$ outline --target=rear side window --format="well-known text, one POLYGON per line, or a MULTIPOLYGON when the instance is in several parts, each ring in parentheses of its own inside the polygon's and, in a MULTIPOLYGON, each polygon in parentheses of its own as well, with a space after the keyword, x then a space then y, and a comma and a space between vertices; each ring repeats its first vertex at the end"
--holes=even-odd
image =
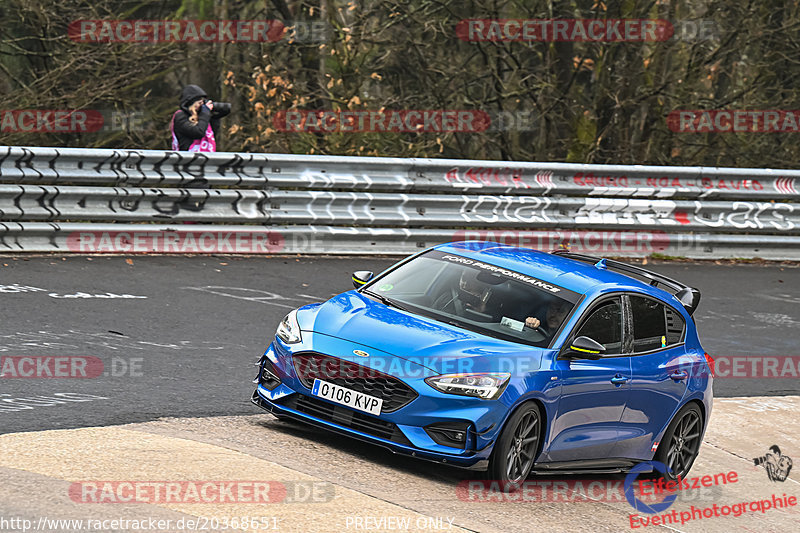
POLYGON ((640 353, 658 349, 679 343, 683 339, 684 323, 683 318, 673 309, 655 300, 649 298, 630 295, 629 299, 632 313, 633 333, 633 353, 640 353))
POLYGON ((683 341, 685 326, 684 320, 680 314, 669 306, 665 306, 667 327, 667 332, 666 337, 668 346, 679 343, 683 341))
POLYGON ((575 338, 582 336, 588 337, 600 343, 605 347, 607 355, 621 353, 622 325, 621 303, 617 297, 606 301, 598 305, 580 327, 575 336, 575 338))

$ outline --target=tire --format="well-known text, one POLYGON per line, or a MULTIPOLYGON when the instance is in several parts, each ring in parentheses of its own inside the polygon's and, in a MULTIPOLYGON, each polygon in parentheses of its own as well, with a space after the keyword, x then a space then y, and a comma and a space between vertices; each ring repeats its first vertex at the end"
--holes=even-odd
POLYGON ((487 472, 487 479, 499 481, 503 487, 511 488, 524 482, 530 472, 540 448, 543 424, 543 418, 538 405, 532 402, 526 402, 514 412, 505 425, 495 445, 491 455, 487 472))
POLYGON ((692 466, 698 454, 702 436, 703 417, 700 408, 693 402, 686 405, 678 412, 669 425, 655 454, 653 460, 664 464, 672 471, 662 474, 654 472, 655 477, 662 477, 669 481, 675 481, 679 475, 685 478, 692 466))

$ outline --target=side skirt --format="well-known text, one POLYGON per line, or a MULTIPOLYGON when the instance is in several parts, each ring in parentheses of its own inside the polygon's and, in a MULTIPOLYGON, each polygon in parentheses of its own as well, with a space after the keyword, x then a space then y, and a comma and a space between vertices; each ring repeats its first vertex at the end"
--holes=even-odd
POLYGON ((611 458, 607 459, 598 459, 569 461, 534 464, 531 473, 538 475, 588 474, 624 473, 628 471, 639 462, 628 459, 616 458, 611 458))

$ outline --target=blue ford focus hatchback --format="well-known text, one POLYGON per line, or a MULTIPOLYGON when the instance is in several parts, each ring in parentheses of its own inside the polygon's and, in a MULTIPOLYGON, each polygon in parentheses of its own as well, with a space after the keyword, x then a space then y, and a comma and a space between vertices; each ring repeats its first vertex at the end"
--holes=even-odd
POLYGON ((259 361, 253 402, 280 418, 294 418, 387 447, 394 452, 458 466, 487 470, 491 480, 522 482, 530 472, 623 472, 644 461, 658 461, 668 466, 667 479, 687 475, 698 452, 711 412, 713 362, 701 347, 692 315, 701 293, 677 281, 633 265, 561 251, 548 253, 484 242, 457 242, 434 247, 409 257, 376 276, 364 270, 352 274, 356 289, 291 312, 279 324, 275 338, 259 361))

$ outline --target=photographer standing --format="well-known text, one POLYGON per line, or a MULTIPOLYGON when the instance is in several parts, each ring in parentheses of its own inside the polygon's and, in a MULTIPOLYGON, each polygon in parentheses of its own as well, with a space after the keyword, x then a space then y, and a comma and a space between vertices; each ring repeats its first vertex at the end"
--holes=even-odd
POLYGON ((196 85, 187 85, 182 91, 180 99, 180 109, 174 113, 171 122, 172 144, 172 150, 176 150, 196 152, 215 152, 221 118, 229 114, 232 106, 228 103, 215 103, 208 99, 205 91, 196 85))

